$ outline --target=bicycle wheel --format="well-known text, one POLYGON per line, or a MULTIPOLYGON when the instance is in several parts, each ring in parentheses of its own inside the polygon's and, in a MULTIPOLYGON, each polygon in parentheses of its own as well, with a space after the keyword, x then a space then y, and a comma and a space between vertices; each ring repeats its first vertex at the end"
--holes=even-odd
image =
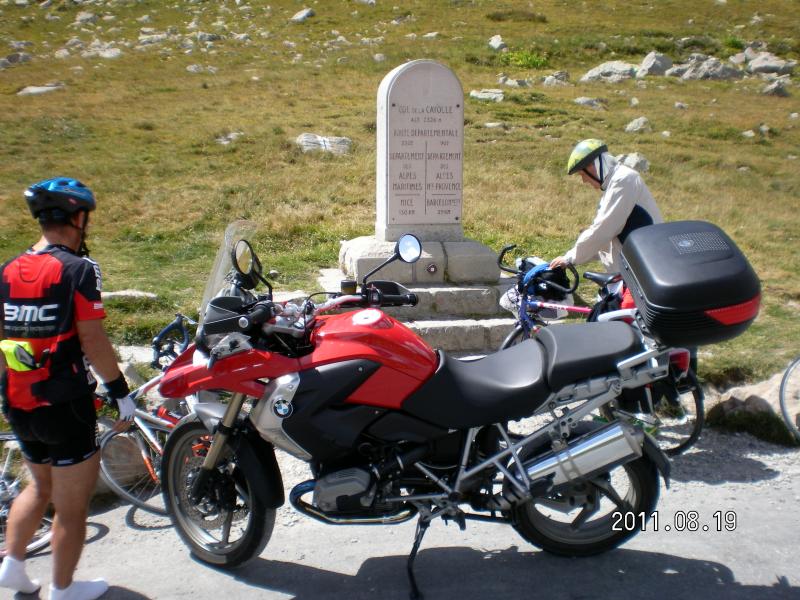
MULTIPOLYGON (((15 476, 10 473, 11 469, 19 466, 13 464, 17 447, 3 447, 3 470, 0 474, 0 557, 6 556, 6 534, 8 518, 13 501, 18 497, 22 489, 22 479, 19 475, 15 476)), ((30 555, 46 547, 50 542, 52 531, 52 520, 45 516, 26 547, 26 555, 30 555)), ((3 432, 0 436, 0 441, 16 444, 13 434, 3 432)))
POLYGON ((781 409, 785 423, 798 441, 800 441, 800 356, 793 361, 784 374, 781 382, 780 391, 780 401, 781 409))
MULTIPOLYGON (((129 431, 120 433, 111 430, 102 437, 100 443, 101 450, 100 473, 103 480, 118 496, 136 506, 154 514, 167 515, 161 492, 161 454, 146 438, 135 425, 129 431)), ((168 432, 153 431, 163 449, 168 432)))

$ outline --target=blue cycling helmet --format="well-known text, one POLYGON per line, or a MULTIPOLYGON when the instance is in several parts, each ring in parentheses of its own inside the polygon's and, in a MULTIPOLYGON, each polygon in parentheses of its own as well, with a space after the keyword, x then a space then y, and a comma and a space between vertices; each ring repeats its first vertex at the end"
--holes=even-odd
POLYGON ((91 190, 78 180, 64 177, 57 177, 38 182, 30 186, 24 193, 27 204, 33 216, 41 221, 67 221, 70 215, 78 211, 93 211, 96 206, 95 198, 91 190))

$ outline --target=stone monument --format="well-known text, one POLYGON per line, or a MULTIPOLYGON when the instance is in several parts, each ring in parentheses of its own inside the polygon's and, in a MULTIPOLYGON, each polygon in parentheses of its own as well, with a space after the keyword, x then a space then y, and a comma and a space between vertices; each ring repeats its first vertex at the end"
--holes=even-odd
POLYGON ((375 234, 344 242, 340 252, 340 265, 345 272, 359 280, 392 253, 395 241, 405 233, 413 233, 423 241, 423 258, 413 265, 394 263, 381 273, 381 278, 416 284, 454 282, 497 282, 499 275, 495 253, 478 242, 464 239, 462 223, 464 96, 460 81, 450 69, 432 60, 415 60, 397 67, 386 75, 378 88, 377 103, 376 216, 375 234))

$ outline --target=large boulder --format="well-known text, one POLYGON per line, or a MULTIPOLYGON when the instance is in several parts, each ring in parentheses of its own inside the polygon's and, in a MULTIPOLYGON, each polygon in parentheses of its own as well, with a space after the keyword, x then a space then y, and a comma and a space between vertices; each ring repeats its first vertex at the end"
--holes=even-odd
POLYGON ((668 69, 673 66, 672 60, 664 54, 653 51, 648 54, 643 60, 637 71, 636 78, 643 78, 649 75, 660 76, 665 75, 668 69))
POLYGON ((625 128, 625 131, 629 133, 635 133, 650 132, 652 129, 648 119, 646 117, 642 116, 628 123, 625 128))
MULTIPOLYGON (((743 72, 731 65, 725 63, 714 57, 708 57, 703 62, 696 61, 689 64, 687 68, 679 76, 685 80, 729 80, 743 78, 743 72)), ((677 76, 677 73, 670 73, 674 68, 667 73, 677 76)))
POLYGON ((650 164, 647 158, 643 155, 637 152, 618 155, 616 158, 619 162, 635 170, 640 173, 645 173, 649 171, 650 164))
POLYGON ((611 61, 602 64, 588 71, 579 81, 584 82, 601 81, 615 83, 623 80, 632 78, 636 76, 638 67, 635 65, 621 61, 611 61))
POLYGON ((746 68, 748 72, 755 74, 763 73, 768 74, 775 74, 782 75, 791 74, 797 62, 793 60, 784 60, 768 52, 761 52, 749 61, 746 68))
POLYGON ((341 155, 349 153, 353 141, 345 137, 327 137, 312 133, 302 133, 296 138, 295 143, 301 148, 303 152, 317 151, 328 152, 341 155))

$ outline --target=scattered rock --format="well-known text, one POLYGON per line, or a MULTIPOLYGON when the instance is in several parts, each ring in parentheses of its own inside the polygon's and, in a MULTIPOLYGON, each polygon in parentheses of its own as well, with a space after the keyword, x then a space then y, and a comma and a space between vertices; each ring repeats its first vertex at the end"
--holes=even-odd
POLYGON ((602 64, 588 71, 580 80, 582 82, 601 81, 615 83, 635 77, 637 72, 638 66, 620 61, 611 61, 602 64))
POLYGON ((202 43, 213 42, 218 41, 222 39, 221 35, 215 33, 203 32, 198 31, 196 35, 197 41, 202 43))
POLYGON ((306 8, 296 13, 293 17, 289 20, 294 23, 301 23, 306 21, 311 17, 315 16, 315 12, 310 8, 306 8))
POLYGON ((679 110, 686 110, 688 109, 688 105, 682 102, 675 102, 674 107, 679 110))
POLYGON ((127 289, 125 290, 102 292, 101 295, 103 300, 143 300, 154 301, 158 300, 158 296, 154 293, 141 291, 137 290, 127 289))
POLYGON ((790 95, 789 91, 786 88, 786 84, 784 79, 778 79, 768 84, 761 90, 761 94, 766 95, 782 97, 789 97, 790 95))
POLYGON ((763 123, 759 125, 759 132, 762 136, 766 137, 770 134, 771 130, 769 126, 764 123, 763 123))
POLYGON ((339 155, 349 154, 353 141, 345 137, 326 137, 311 133, 302 133, 296 138, 295 143, 300 146, 303 152, 316 151, 328 152, 339 155))
POLYGON ((647 132, 651 131, 651 127, 649 121, 646 117, 640 117, 635 119, 626 125, 625 131, 629 133, 634 133, 647 132))
POLYGON ((595 109, 605 109, 605 101, 601 99, 595 98, 583 97, 579 97, 574 100, 574 103, 585 106, 595 109))
POLYGON ((672 76, 679 77, 685 80, 725 80, 738 79, 743 77, 743 72, 731 65, 723 63, 719 59, 699 53, 696 53, 691 55, 686 63, 676 65, 666 71, 666 76, 672 76))
POLYGON ((215 138, 215 141, 221 145, 228 145, 235 141, 245 134, 241 131, 233 131, 222 135, 215 138))
POLYGON ((499 34, 493 36, 489 41, 489 47, 495 51, 499 51, 507 49, 507 45, 499 34))
POLYGON ((506 86, 519 88, 524 87, 530 87, 532 83, 528 80, 522 79, 512 79, 501 73, 498 77, 498 83, 506 86))
POLYGON ((484 127, 488 129, 506 129, 507 125, 505 123, 501 122, 488 122, 484 124, 484 127))
POLYGON ((640 173, 645 173, 649 171, 649 161, 641 153, 633 152, 635 153, 621 154, 616 157, 619 162, 635 170, 640 173))
POLYGON ((29 48, 33 46, 33 42, 27 41, 11 41, 9 44, 12 50, 19 51, 29 48))
POLYGON ((16 52, 5 56, 8 63, 13 65, 26 63, 31 61, 32 57, 29 53, 23 52, 16 52))
POLYGON ((410 33, 406 35, 405 38, 411 40, 415 40, 417 37, 416 33, 410 33))
POLYGON ((376 6, 376 0, 357 0, 358 3, 370 6, 376 6))
POLYGON ((209 66, 204 67, 198 64, 193 64, 186 67, 186 71, 190 73, 197 74, 207 73, 211 74, 215 74, 219 70, 215 67, 209 66))
POLYGON ((439 32, 430 32, 425 34, 421 37, 424 39, 430 40, 437 39, 439 35, 439 32))
POLYGON ((630 100, 629 104, 631 107, 635 107, 639 106, 640 102, 639 102, 638 98, 634 97, 633 96, 630 100))
POLYGON ((650 75, 657 76, 661 76, 665 75, 666 71, 673 66, 672 60, 664 54, 653 51, 648 54, 643 60, 637 71, 636 76, 638 78, 643 78, 650 75))
POLYGON ((5 58, 0 58, 0 70, 6 69, 7 68, 11 66, 11 63, 5 58))
POLYGON ((671 132, 667 130, 661 132, 662 137, 666 138, 670 138, 671 136, 671 132))
POLYGON ((750 130, 745 130, 747 131, 743 131, 741 135, 746 138, 754 138, 756 134, 755 133, 754 131, 750 130))
POLYGON ((766 73, 772 73, 780 75, 790 75, 797 64, 795 60, 783 60, 768 52, 761 52, 749 61, 746 68, 748 72, 755 74, 766 73))
POLYGON ((569 73, 566 71, 557 71, 545 77, 543 81, 543 85, 549 87, 565 86, 570 85, 569 80, 569 73))
POLYGON ((56 82, 57 83, 49 83, 42 86, 28 86, 16 93, 19 96, 39 95, 64 89, 64 84, 56 82))
POLYGON ((78 38, 72 38, 66 42, 65 47, 70 49, 75 48, 77 49, 82 48, 85 46, 84 42, 78 38))
POLYGON ((796 119, 800 118, 800 113, 794 112, 792 113, 790 113, 789 118, 793 120, 798 120, 796 119))
POLYGON ((65 59, 69 57, 70 53, 68 49, 64 48, 58 50, 54 53, 54 57, 57 59, 65 59))
POLYGON ((382 53, 378 53, 373 55, 373 58, 374 62, 378 62, 378 63, 387 61, 386 60, 386 56, 382 53))
POLYGON ((137 42, 141 45, 150 45, 162 43, 168 40, 169 38, 168 34, 164 33, 157 33, 159 34, 145 35, 140 35, 137 42))
POLYGON ((504 91, 497 89, 483 89, 479 91, 473 89, 470 93, 470 97, 479 100, 483 101, 502 102, 504 98, 504 91))
POLYGON ((74 23, 80 25, 93 24, 97 22, 98 18, 96 14, 86 11, 82 11, 77 14, 74 23))
POLYGON ((137 22, 142 23, 150 23, 152 19, 151 18, 149 14, 146 14, 136 19, 137 22))

